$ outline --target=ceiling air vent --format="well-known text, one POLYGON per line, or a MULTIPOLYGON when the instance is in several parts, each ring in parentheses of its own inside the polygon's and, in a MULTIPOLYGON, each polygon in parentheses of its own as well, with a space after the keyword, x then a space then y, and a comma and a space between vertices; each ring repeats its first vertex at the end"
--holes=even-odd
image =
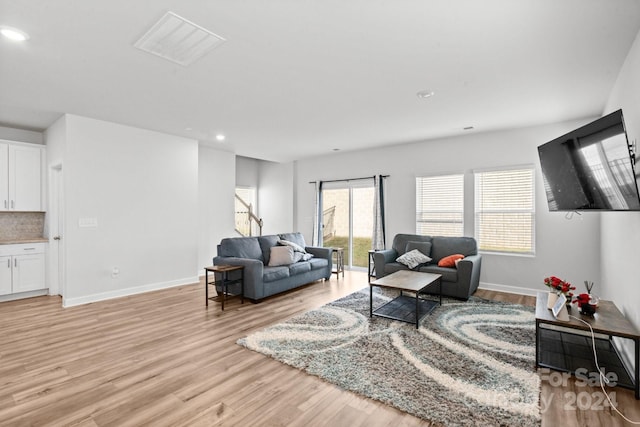
POLYGON ((172 12, 168 12, 155 24, 133 45, 139 49, 187 67, 226 40, 225 39, 183 18, 172 12))

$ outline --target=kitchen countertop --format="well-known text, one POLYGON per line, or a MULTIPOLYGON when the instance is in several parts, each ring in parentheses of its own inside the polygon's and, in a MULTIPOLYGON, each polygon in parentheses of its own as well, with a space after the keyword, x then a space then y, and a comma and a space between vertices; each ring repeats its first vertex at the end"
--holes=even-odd
POLYGON ((0 245, 17 244, 41 243, 47 243, 49 239, 42 237, 40 238, 18 239, 4 240, 0 240, 0 245))

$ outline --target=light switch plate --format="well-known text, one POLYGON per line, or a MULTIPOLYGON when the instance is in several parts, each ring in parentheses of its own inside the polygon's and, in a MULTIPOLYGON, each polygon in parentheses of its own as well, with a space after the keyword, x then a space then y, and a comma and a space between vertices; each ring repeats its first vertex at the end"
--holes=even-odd
POLYGON ((97 218, 79 218, 79 219, 78 223, 79 227, 97 227, 98 223, 97 218))

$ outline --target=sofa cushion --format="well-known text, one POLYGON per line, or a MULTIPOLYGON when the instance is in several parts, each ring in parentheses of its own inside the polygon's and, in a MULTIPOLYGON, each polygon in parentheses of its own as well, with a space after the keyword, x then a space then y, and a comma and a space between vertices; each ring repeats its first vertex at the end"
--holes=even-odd
POLYGON ((290 275, 288 266, 277 266, 273 267, 265 266, 263 272, 263 282, 271 282, 291 276, 290 275))
POLYGON ((461 254, 465 256, 476 255, 477 253, 477 244, 474 238, 466 237, 446 237, 438 236, 432 238, 432 248, 430 256, 435 264, 445 257, 454 254, 461 254))
POLYGON ((307 261, 310 265, 311 266, 311 270, 315 270, 324 268, 328 266, 328 260, 324 258, 313 258, 307 261))
POLYGON ((386 263, 384 267, 384 271, 386 274, 390 274, 401 270, 407 270, 407 266, 397 262, 389 262, 391 263, 386 263))
POLYGON ((417 249, 407 252, 396 259, 396 261, 407 266, 408 268, 413 269, 419 265, 430 262, 431 258, 421 252, 417 249))
POLYGON ((430 242, 408 241, 406 247, 406 252, 409 252, 415 249, 419 250, 421 253, 427 256, 430 256, 432 245, 432 243, 430 242))
POLYGON ((393 242, 392 247, 397 252, 399 256, 403 254, 407 251, 407 245, 409 241, 418 242, 432 242, 432 236, 423 236, 412 234, 397 234, 394 238, 393 242))
POLYGON ((262 253, 264 264, 268 266, 270 259, 270 251, 271 247, 276 246, 279 239, 278 235, 268 235, 262 236, 257 237, 262 253))
POLYGON ((235 257, 259 260, 263 261, 262 251, 256 237, 236 237, 234 238, 225 238, 221 240, 219 256, 228 257, 235 257))
POLYGON ((287 233, 279 234, 280 239, 295 243, 304 249, 306 246, 305 240, 303 235, 302 234, 298 232, 293 232, 295 233, 287 233))
POLYGON ((445 257, 440 260, 437 265, 440 267, 447 267, 452 268, 457 267, 457 261, 464 258, 464 255, 460 254, 454 254, 445 257))
POLYGON ((291 276, 311 271, 311 265, 309 262, 305 261, 300 261, 302 262, 297 262, 293 264, 289 265, 289 270, 290 276, 291 276))
POLYGON ((292 248, 287 246, 274 246, 270 248, 270 260, 268 266, 272 267, 277 266, 289 265, 295 262, 294 259, 294 252, 292 248))
POLYGON ((450 268, 440 267, 433 265, 427 265, 418 269, 418 271, 423 272, 438 274, 442 274, 442 281, 451 282, 458 282, 458 270, 454 268, 450 268))

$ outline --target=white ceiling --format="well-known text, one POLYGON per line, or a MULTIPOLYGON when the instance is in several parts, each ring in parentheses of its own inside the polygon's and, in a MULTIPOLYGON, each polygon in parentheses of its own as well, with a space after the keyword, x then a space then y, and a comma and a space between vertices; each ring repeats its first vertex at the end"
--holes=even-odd
POLYGON ((32 38, 22 45, 0 39, 0 125, 42 131, 65 112, 188 137, 250 157, 282 162, 329 153, 334 149, 352 150, 459 134, 525 126, 600 115, 623 62, 640 28, 640 1, 634 0, 237 0, 0 0, 0 24, 21 28, 32 38), (226 42, 187 68, 136 49, 132 44, 169 10, 225 38, 226 42), (436 92, 430 99, 418 99, 416 92, 427 89, 436 92), (225 143, 214 142, 219 131, 227 135, 225 143), (461 130, 474 125, 475 131, 461 130))

